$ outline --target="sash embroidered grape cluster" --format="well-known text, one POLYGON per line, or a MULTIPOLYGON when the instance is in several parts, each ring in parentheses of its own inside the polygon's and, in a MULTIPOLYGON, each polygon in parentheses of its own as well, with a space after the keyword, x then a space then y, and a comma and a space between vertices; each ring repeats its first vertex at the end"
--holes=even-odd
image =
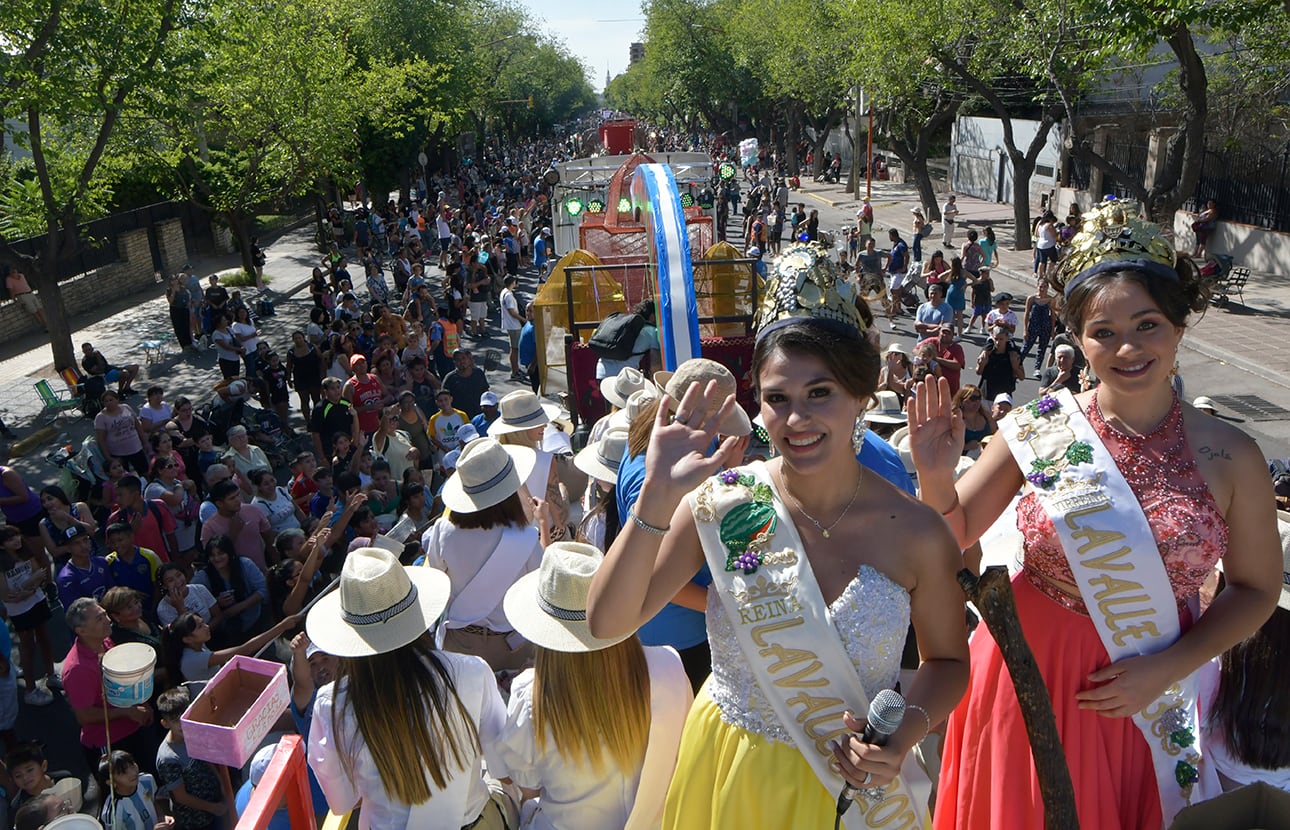
MULTIPOLYGON (((1091 445, 1083 441, 1073 440, 1058 459, 1039 457, 1032 460, 1031 471, 1025 476, 1033 485, 1045 490, 1051 490, 1058 480, 1061 472, 1068 464, 1090 463, 1093 459, 1091 445)), ((1055 396, 1046 395, 1025 405, 1032 417, 1037 418, 1060 411, 1061 403, 1055 396)))

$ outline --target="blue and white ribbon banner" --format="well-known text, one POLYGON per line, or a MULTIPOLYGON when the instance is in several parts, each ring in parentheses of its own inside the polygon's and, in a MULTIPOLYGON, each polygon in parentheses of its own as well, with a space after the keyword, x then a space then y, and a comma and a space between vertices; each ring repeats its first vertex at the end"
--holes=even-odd
POLYGON ((669 166, 658 164, 642 164, 636 168, 632 183, 632 201, 641 211, 650 243, 650 258, 657 276, 658 317, 661 351, 665 370, 674 371, 681 362, 700 355, 700 339, 690 247, 683 210, 674 176, 669 166))

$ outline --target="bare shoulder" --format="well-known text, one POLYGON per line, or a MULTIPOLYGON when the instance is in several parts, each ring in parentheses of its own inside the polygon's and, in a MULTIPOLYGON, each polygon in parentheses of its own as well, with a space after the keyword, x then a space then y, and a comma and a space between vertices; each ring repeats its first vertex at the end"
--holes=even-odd
POLYGON ((900 533, 902 549, 905 553, 938 556, 946 549, 957 550, 951 531, 938 511, 893 485, 869 469, 866 485, 871 495, 869 506, 882 522, 900 533))
POLYGON ((1264 483, 1268 476, 1266 464, 1263 454, 1254 439, 1236 426, 1223 420, 1206 414, 1184 404, 1184 428, 1189 446, 1203 477, 1219 505, 1226 510, 1236 492, 1249 483, 1264 483))

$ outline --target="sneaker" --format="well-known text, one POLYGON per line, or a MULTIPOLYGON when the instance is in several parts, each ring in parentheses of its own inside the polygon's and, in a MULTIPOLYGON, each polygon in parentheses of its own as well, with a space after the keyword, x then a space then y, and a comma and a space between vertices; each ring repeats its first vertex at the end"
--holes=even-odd
POLYGON ((45 681, 45 685, 47 689, 55 691, 63 691, 64 687, 60 677, 56 674, 51 674, 46 676, 45 681))
POLYGON ((27 692, 24 697, 25 703, 32 706, 45 706, 51 704, 54 698, 53 694, 47 690, 37 685, 27 692))
POLYGON ((894 320, 893 321, 889 321, 889 326, 890 330, 894 331, 897 330, 897 325, 894 320))
POLYGON ((1042 370, 1036 369, 1032 377, 1036 380, 1040 380, 1042 375, 1042 370))

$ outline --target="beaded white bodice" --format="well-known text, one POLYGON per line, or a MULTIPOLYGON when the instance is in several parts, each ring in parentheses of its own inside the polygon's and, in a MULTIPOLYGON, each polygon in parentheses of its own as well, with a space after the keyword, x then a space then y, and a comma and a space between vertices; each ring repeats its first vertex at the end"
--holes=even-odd
MULTIPOLYGON (((895 686, 910 619, 910 602, 908 593, 875 568, 864 565, 838 598, 829 607, 829 615, 866 692, 872 698, 877 692, 895 686)), ((725 722, 782 743, 793 743, 759 686, 742 654, 732 623, 715 588, 709 587, 707 601, 707 626, 712 658, 712 675, 708 683, 709 695, 718 707, 725 722)))

